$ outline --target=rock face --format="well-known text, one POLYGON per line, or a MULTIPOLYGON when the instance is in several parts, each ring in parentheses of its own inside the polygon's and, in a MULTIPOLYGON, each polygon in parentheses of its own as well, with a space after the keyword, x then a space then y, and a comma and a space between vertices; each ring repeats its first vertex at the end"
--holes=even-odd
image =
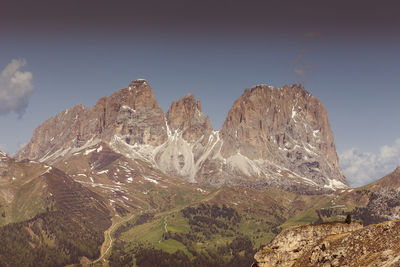
POLYGON ((184 178, 190 181, 214 185, 235 184, 257 187, 277 186, 297 190, 304 188, 324 189, 346 188, 347 183, 339 167, 333 137, 325 108, 319 100, 310 94, 301 86, 296 85, 279 88, 261 85, 246 90, 243 94, 233 105, 220 132, 212 130, 209 120, 202 111, 200 101, 190 94, 172 103, 165 117, 154 96, 153 91, 145 80, 134 80, 127 88, 120 89, 109 97, 101 98, 92 109, 79 105, 63 112, 48 120, 36 129, 30 142, 15 156, 20 160, 26 158, 51 163, 101 141, 108 143, 113 150, 130 158, 143 160, 148 162, 167 174, 184 178))
POLYGON ((172 103, 166 115, 166 118, 171 132, 177 131, 182 132, 182 136, 186 141, 190 142, 194 142, 198 140, 205 135, 209 136, 213 130, 210 123, 209 118, 204 115, 201 108, 200 101, 195 99, 194 95, 189 94, 176 101, 172 103))
POLYGON ((195 183, 198 169, 206 158, 211 149, 210 142, 215 135, 208 118, 204 114, 201 108, 200 101, 195 99, 193 95, 189 94, 172 103, 166 115, 168 129, 167 130, 168 138, 167 142, 158 148, 154 156, 154 160, 159 168, 170 175, 184 177, 195 183))
POLYGON ((372 225, 363 228, 360 224, 354 223, 348 225, 341 223, 333 223, 318 225, 310 225, 287 230, 278 235, 269 246, 264 248, 255 255, 256 262, 255 266, 366 266, 399 266, 400 262, 400 221, 391 221, 376 225, 372 225))
MULTIPOLYGON (((245 157, 251 160, 264 160, 277 165, 282 166, 299 175, 310 179, 318 184, 324 184, 328 185, 346 183, 345 178, 340 170, 332 132, 329 123, 326 110, 322 103, 304 89, 301 85, 285 86, 280 88, 264 85, 259 85, 245 91, 239 99, 235 101, 220 132, 224 142, 221 153, 224 158, 235 157, 245 157)), ((259 163, 259 168, 262 172, 263 166, 259 163)), ((260 173, 259 171, 253 168, 253 172, 260 173)))
POLYGON ((109 142, 117 135, 128 144, 159 145, 165 142, 167 138, 166 126, 163 112, 154 97, 153 91, 145 80, 135 80, 126 88, 117 91, 109 97, 101 98, 92 109, 79 105, 67 110, 48 120, 36 129, 30 142, 20 151, 16 155, 17 159, 29 158, 33 160, 48 161, 50 162, 59 156, 71 151, 75 148, 80 148, 92 142, 103 140, 109 142))
POLYGON ((362 228, 362 225, 358 223, 347 224, 343 223, 324 223, 326 224, 308 225, 287 229, 280 233, 269 245, 258 252, 255 256, 258 266, 262 267, 273 266, 293 266, 302 256, 308 250, 316 245, 321 240, 328 236, 341 234, 357 230, 362 228))

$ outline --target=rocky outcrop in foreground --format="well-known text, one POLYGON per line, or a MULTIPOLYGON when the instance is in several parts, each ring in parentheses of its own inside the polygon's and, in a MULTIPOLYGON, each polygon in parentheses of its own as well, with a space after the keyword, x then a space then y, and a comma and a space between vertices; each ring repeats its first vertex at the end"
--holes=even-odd
POLYGON ((279 234, 268 246, 256 253, 255 258, 256 262, 254 266, 264 267, 275 266, 283 266, 287 267, 292 266, 400 266, 400 221, 391 221, 364 227, 357 223, 348 224, 342 223, 327 223, 315 225, 309 225, 288 229, 279 234))

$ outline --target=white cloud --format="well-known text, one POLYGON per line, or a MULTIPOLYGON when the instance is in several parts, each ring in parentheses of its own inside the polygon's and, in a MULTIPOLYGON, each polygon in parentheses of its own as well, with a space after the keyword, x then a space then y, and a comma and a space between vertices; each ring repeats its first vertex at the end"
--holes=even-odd
POLYGON ((21 117, 24 113, 28 105, 28 100, 30 96, 34 89, 33 82, 33 76, 31 72, 23 72, 19 70, 27 64, 25 60, 21 60, 13 59, 0 73, 0 116, 14 111, 21 117))
POLYGON ((361 152, 354 148, 344 152, 340 156, 340 164, 351 186, 355 187, 367 184, 376 180, 392 172, 396 167, 400 165, 400 138, 395 141, 393 145, 389 146, 386 145, 381 147, 379 153, 361 152))

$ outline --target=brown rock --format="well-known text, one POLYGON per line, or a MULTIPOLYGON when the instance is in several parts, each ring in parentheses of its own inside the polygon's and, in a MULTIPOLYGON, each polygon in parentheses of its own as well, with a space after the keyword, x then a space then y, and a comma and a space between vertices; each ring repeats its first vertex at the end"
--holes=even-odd
POLYGON ((345 184, 347 182, 339 167, 333 136, 329 123, 326 110, 322 103, 304 89, 302 85, 284 86, 280 88, 264 85, 259 85, 245 91, 240 98, 236 100, 228 114, 220 133, 224 143, 221 152, 225 159, 238 153, 245 156, 251 160, 264 159, 286 168, 300 175, 311 179, 319 184, 327 183, 328 178, 333 178, 345 184))
POLYGON ((201 183, 217 185, 232 184, 263 188, 270 186, 275 186, 308 193, 310 186, 314 191, 326 187, 331 188, 346 187, 346 181, 339 167, 333 138, 325 108, 319 100, 310 94, 300 85, 286 86, 279 88, 261 85, 246 90, 239 99, 235 101, 220 132, 213 131, 209 119, 202 111, 199 101, 191 93, 172 103, 165 117, 155 98, 152 90, 146 81, 140 79, 134 81, 126 88, 120 89, 108 97, 102 97, 92 109, 79 105, 63 112, 48 120, 36 129, 30 143, 15 155, 17 159, 27 158, 51 163, 58 158, 66 157, 97 142, 104 141, 117 152, 131 158, 145 160, 165 173, 201 183))
POLYGON ((16 155, 17 160, 27 158, 34 160, 51 161, 48 156, 59 154, 64 150, 74 148, 79 148, 89 141, 97 139, 102 140, 109 141, 113 138, 115 134, 120 134, 128 144, 142 144, 159 145, 166 141, 167 135, 165 121, 163 112, 154 97, 153 91, 145 80, 135 80, 126 88, 118 90, 109 97, 102 97, 92 109, 79 105, 62 112, 46 121, 36 129, 30 142, 21 150, 16 155))
POLYGON ((282 232, 266 247, 256 253, 255 257, 258 267, 286 266, 285 267, 293 266, 310 250, 321 241, 321 246, 324 250, 329 247, 330 243, 322 241, 329 236, 339 235, 355 231, 362 228, 361 223, 353 223, 349 224, 338 222, 336 223, 327 223, 312 225, 306 225, 287 229, 282 232))
POLYGON ((208 136, 213 130, 210 123, 209 118, 205 116, 201 109, 200 100, 196 100, 193 94, 189 94, 176 101, 172 103, 166 115, 167 120, 171 133, 177 130, 182 132, 182 137, 189 142, 195 142, 203 136, 208 136))

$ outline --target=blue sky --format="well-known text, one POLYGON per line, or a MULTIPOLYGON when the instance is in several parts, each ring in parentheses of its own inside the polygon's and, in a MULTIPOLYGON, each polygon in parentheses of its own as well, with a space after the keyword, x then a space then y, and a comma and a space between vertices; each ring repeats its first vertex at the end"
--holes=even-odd
MULTIPOLYGON (((200 99, 204 112, 210 116, 212 126, 216 129, 220 128, 231 105, 247 87, 262 83, 278 86, 295 83, 303 83, 308 91, 322 100, 326 106, 344 171, 352 185, 365 184, 389 172, 400 163, 400 130, 400 34, 390 26, 397 20, 386 22, 382 25, 364 24, 363 16, 356 17, 354 24, 348 17, 348 24, 338 25, 339 29, 333 27, 335 16, 327 21, 318 17, 302 23, 302 16, 284 24, 278 15, 287 14, 278 8, 282 13, 276 15, 264 25, 257 20, 240 24, 242 28, 235 24, 237 19, 228 16, 221 21, 211 14, 212 23, 204 25, 200 23, 207 17, 197 20, 179 16, 179 12, 172 17, 162 16, 159 20, 153 19, 150 25, 143 24, 142 19, 164 13, 143 13, 131 28, 126 26, 126 20, 113 24, 113 18, 94 18, 90 21, 80 21, 74 25, 53 16, 30 17, 24 24, 10 16, 0 23, 11 27, 0 27, 0 72, 14 59, 24 59, 27 65, 20 68, 20 72, 31 72, 34 90, 26 96, 29 101, 24 114, 12 107, 0 114, 0 142, 2 149, 11 154, 30 139, 35 127, 64 109, 80 103, 92 107, 100 97, 109 95, 117 89, 126 87, 131 80, 142 77, 149 81, 162 108, 166 112, 171 102, 188 93, 192 93, 200 99)), ((254 17, 245 17, 247 22, 254 17)))

